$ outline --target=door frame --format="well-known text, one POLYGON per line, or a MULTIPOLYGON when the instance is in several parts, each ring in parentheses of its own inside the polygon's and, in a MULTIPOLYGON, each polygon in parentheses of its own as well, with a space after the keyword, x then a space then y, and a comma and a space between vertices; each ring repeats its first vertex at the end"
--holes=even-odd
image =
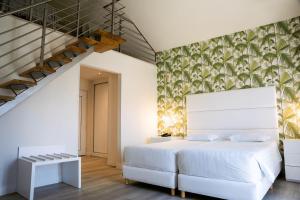
POLYGON ((87 91, 85 90, 80 90, 79 97, 80 99, 81 97, 81 103, 79 109, 80 114, 79 123, 79 127, 78 144, 78 154, 82 156, 82 155, 86 155, 87 151, 86 145, 87 143, 87 91))

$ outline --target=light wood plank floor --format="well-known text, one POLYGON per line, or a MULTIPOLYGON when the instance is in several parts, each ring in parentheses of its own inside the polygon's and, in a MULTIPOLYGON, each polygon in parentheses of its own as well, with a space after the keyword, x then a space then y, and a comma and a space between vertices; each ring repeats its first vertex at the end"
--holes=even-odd
MULTIPOLYGON (((120 170, 110 167, 105 164, 107 160, 93 157, 82 157, 82 188, 80 190, 64 184, 56 184, 39 188, 35 190, 35 199, 40 200, 115 200, 180 200, 179 193, 180 192, 176 191, 177 196, 173 197, 169 195, 170 190, 163 188, 140 183, 132 183, 129 185, 125 185, 120 170)), ((290 182, 286 182, 283 178, 280 178, 275 182, 273 191, 269 191, 263 200, 300 200, 300 184, 290 182)), ((187 193, 187 199, 215 200, 217 199, 213 198, 198 195, 194 195, 187 193)), ((0 197, 1 200, 22 200, 23 198, 17 194, 12 194, 0 197)))

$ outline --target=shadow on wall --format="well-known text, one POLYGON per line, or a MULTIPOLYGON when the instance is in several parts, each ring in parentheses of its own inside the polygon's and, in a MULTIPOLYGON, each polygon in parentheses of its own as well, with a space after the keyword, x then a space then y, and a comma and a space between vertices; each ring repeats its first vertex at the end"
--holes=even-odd
MULTIPOLYGON (((2 185, 5 185, 9 187, 10 186, 16 182, 17 182, 17 176, 16 178, 17 173, 18 161, 19 160, 15 159, 13 161, 9 163, 6 167, 8 168, 6 170, 5 168, 5 173, 3 179, 4 180, 5 180, 4 184, 2 185), (11 177, 15 177, 15 179, 12 183, 11 178, 11 177)), ((6 188, 4 189, 8 189, 10 188, 6 188)), ((16 156, 18 153, 17 151, 16 156)), ((7 191, 10 192, 12 191, 7 191)), ((15 189, 16 191, 16 188, 15 189)))

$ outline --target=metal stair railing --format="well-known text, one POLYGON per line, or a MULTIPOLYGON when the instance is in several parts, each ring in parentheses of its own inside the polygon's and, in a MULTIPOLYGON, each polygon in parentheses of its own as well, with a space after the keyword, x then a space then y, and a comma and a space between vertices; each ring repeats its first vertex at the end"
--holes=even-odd
POLYGON ((89 0, 70 0, 66 5, 64 1, 56 0, 2 0, 0 3, 1 10, 0 15, 0 20, 11 16, 20 17, 27 20, 13 27, 4 28, 0 33, 0 83, 6 80, 12 75, 23 71, 38 63, 42 66, 45 60, 66 46, 76 41, 80 37, 89 35, 100 28, 125 38, 127 41, 116 49, 121 52, 155 64, 155 51, 147 40, 135 24, 135 23, 126 17, 124 11, 125 6, 118 1, 114 0, 109 4, 103 6, 103 2, 99 1, 95 1, 91 4, 89 0), (34 37, 29 39, 25 37, 34 35, 34 37), (14 36, 7 39, 7 35, 14 36), (32 29, 23 31, 28 27, 32 29), (36 28, 31 28, 33 24, 36 28))
POLYGON ((155 64, 156 62, 156 53, 154 49, 140 30, 134 22, 126 17, 126 13, 124 12, 125 6, 119 1, 113 1, 107 4, 102 8, 108 13, 104 15, 105 20, 102 26, 104 30, 112 32, 126 39, 126 43, 125 43, 119 47, 118 51, 129 55, 155 64))
POLYGON ((43 65, 44 61, 53 54, 60 50, 65 46, 76 41, 79 37, 90 34, 99 28, 101 19, 99 18, 94 18, 96 12, 102 7, 101 4, 93 5, 88 4, 88 0, 74 0, 72 5, 59 8, 55 8, 52 4, 61 1, 57 0, 46 0, 37 2, 30 5, 22 5, 17 8, 10 7, 12 2, 21 2, 18 0, 11 0, 6 2, 2 1, 1 4, 2 11, 0 15, 1 20, 7 17, 17 16, 32 21, 26 21, 16 26, 7 28, 0 32, 0 46, 1 50, 0 57, 0 81, 3 81, 13 74, 21 71, 27 68, 31 67, 37 63, 43 65), (34 15, 35 12, 43 13, 42 17, 39 15, 34 15), (26 39, 25 37, 34 35, 34 38, 26 39), (15 53, 18 52, 18 56, 10 56, 15 53), (7 40, 8 35, 15 35, 7 40), (35 54, 34 58, 29 59, 27 58, 35 54), (31 27, 28 31, 24 32, 31 24, 31 27), (61 41, 63 37, 68 37, 62 41, 61 41), (36 28, 31 28, 34 24, 36 28), (26 61, 22 62, 27 57, 26 61), (31 48, 27 47, 34 46, 31 48))

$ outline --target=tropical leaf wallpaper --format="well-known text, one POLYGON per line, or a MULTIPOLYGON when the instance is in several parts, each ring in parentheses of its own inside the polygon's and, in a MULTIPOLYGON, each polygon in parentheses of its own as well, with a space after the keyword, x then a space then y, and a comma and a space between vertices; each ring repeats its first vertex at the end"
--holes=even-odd
POLYGON ((186 135, 186 115, 185 111, 186 101, 185 96, 189 94, 193 94, 254 87, 271 86, 275 85, 277 89, 278 110, 280 130, 280 138, 300 138, 300 17, 296 17, 288 20, 255 28, 256 29, 247 30, 180 47, 157 53, 158 111, 158 127, 159 133, 167 132, 171 132, 175 135, 186 135), (176 118, 171 126, 165 124, 164 116, 171 116, 176 118))

